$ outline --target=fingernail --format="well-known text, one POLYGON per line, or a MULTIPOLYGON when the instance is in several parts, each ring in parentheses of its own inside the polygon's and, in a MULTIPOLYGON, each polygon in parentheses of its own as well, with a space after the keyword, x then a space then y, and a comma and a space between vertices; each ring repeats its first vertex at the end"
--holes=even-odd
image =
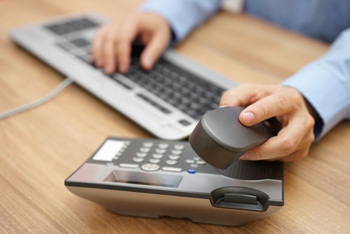
POLYGON ((121 73, 125 73, 127 71, 127 67, 126 64, 120 64, 119 66, 119 70, 121 73))
POLYGON ((244 153, 239 159, 241 160, 245 160, 249 159, 249 154, 248 153, 244 153))
POLYGON ((246 112, 242 114, 242 116, 244 124, 249 124, 253 122, 255 116, 254 115, 252 112, 246 112))
POLYGON ((100 59, 96 59, 95 63, 97 67, 101 68, 103 65, 103 61, 100 59))
POLYGON ((112 73, 113 71, 113 66, 109 64, 104 68, 104 72, 108 74, 112 73))
POLYGON ((150 69, 153 65, 153 60, 149 57, 145 57, 143 61, 143 64, 145 68, 150 69))

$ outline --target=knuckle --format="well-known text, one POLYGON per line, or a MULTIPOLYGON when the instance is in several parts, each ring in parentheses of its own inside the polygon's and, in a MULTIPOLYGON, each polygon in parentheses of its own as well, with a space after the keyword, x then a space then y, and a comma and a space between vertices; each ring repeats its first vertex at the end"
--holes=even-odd
POLYGON ((109 47, 106 47, 104 51, 105 58, 110 59, 113 57, 113 49, 109 47))
POLYGON ((291 102, 294 109, 297 109, 302 107, 304 103, 304 99, 300 92, 293 88, 287 88, 287 91, 284 86, 284 89, 281 89, 280 92, 280 96, 282 96, 284 100, 284 104, 286 104, 289 102, 291 102))
POLYGON ((243 89, 248 88, 252 85, 251 84, 245 83, 241 84, 238 86, 243 89))
POLYGON ((128 55, 130 51, 129 46, 129 44, 125 43, 120 43, 118 47, 118 53, 122 56, 126 56, 128 55))
POLYGON ((281 112, 285 109, 287 101, 285 96, 283 95, 277 95, 276 98, 277 103, 276 107, 279 112, 281 112))
POLYGON ((304 103, 304 99, 303 97, 298 91, 293 89, 294 92, 293 92, 291 96, 292 98, 292 100, 296 108, 301 108, 305 102, 304 103))
POLYGON ((258 160, 263 160, 263 153, 259 150, 254 150, 253 154, 255 159, 258 160))
POLYGON ((297 158, 302 159, 308 156, 309 152, 309 151, 308 147, 307 149, 301 151, 298 156, 300 156, 297 158))
POLYGON ((313 143, 315 139, 315 136, 312 131, 311 133, 307 139, 306 142, 308 145, 309 146, 313 143))
POLYGON ((283 154, 287 155, 293 153, 295 150, 297 145, 295 141, 291 138, 286 138, 288 139, 284 139, 281 143, 283 154))
POLYGON ((313 129, 313 128, 315 124, 315 120, 312 116, 308 115, 307 122, 307 126, 309 129, 313 129))
POLYGON ((227 103, 228 93, 230 91, 227 91, 223 93, 220 100, 220 105, 225 105, 227 103))
POLYGON ((264 103, 262 103, 256 107, 256 112, 260 118, 263 117, 269 116, 268 115, 269 111, 269 107, 264 103))
POLYGON ((234 89, 230 89, 230 90, 224 92, 221 97, 220 101, 220 105, 230 105, 230 101, 231 101, 235 92, 234 93, 234 89))

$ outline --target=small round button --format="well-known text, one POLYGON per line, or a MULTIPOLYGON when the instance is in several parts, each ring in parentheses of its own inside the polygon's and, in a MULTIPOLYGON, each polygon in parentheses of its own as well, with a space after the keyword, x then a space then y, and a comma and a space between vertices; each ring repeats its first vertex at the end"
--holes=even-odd
POLYGON ((169 159, 174 160, 178 160, 180 157, 181 156, 175 155, 169 155, 169 159))
POLYGON ((157 145, 159 146, 158 147, 162 149, 165 149, 169 147, 169 144, 165 143, 161 143, 157 145))
POLYGON ((191 174, 195 174, 196 172, 196 170, 194 169, 188 169, 188 173, 191 174))
POLYGON ((150 161, 149 162, 154 164, 158 164, 160 161, 160 159, 152 158, 148 160, 150 161))
POLYGON ((143 145, 144 147, 149 148, 153 146, 153 143, 151 142, 144 142, 143 145))
POLYGON ((174 165, 178 162, 175 160, 166 160, 166 162, 164 162, 168 165, 174 165))
POLYGON ((141 149, 140 147, 140 152, 148 153, 150 150, 150 148, 148 148, 142 147, 141 149))
POLYGON ((146 157, 147 155, 147 153, 139 152, 135 155, 138 157, 146 157))
POLYGON ((183 153, 182 152, 181 150, 172 150, 171 153, 175 155, 179 155, 183 153))
POLYGON ((138 163, 143 161, 144 159, 145 158, 138 157, 134 157, 133 160, 133 162, 138 162, 138 163))
POLYGON ((174 149, 178 150, 182 150, 186 147, 184 145, 180 144, 176 144, 175 146, 174 144, 174 149))
POLYGON ((199 160, 195 162, 198 164, 203 165, 207 164, 204 162, 206 161, 200 160, 199 160))
POLYGON ((167 151, 164 149, 163 149, 158 148, 154 151, 159 154, 163 154, 167 151))
POLYGON ((152 157, 157 159, 161 159, 163 156, 163 154, 153 154, 152 157))

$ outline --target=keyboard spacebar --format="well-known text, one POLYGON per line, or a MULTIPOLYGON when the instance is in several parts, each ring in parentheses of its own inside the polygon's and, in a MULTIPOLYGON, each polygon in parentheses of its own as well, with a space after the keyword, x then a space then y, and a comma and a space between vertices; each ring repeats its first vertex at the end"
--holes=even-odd
POLYGON ((170 114, 172 112, 155 101, 150 98, 146 96, 141 93, 138 93, 137 96, 141 98, 147 102, 161 111, 166 114, 170 114))

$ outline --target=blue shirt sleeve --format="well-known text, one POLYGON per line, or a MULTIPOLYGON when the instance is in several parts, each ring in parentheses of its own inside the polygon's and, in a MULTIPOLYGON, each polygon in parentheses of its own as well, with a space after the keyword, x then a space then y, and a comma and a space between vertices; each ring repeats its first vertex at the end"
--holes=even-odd
MULTIPOLYGON (((319 114, 320 120, 316 122, 314 130, 316 139, 321 138, 343 119, 350 118, 350 27, 341 33, 325 55, 316 61, 311 63, 283 82, 282 85, 293 87, 303 94, 303 95, 319 114)), ((189 33, 193 29, 201 24, 218 10, 221 5, 221 0, 149 0, 140 6, 139 10, 146 12, 155 12, 163 16, 169 23, 174 35, 174 42, 183 40, 189 33)), ((332 29, 337 25, 337 33, 343 29, 348 21, 346 7, 347 2, 340 2, 344 4, 336 4, 332 12, 325 14, 330 10, 325 5, 326 1, 317 1, 317 4, 311 4, 300 6, 303 1, 299 1, 293 8, 289 8, 281 15, 279 10, 275 10, 270 12, 274 17, 272 21, 276 23, 281 23, 281 20, 288 16, 293 24, 289 24, 283 25, 289 28, 307 32, 311 29, 320 29, 320 32, 333 32, 332 29), (296 19, 295 14, 299 14, 299 8, 307 8, 309 13, 314 13, 319 16, 325 15, 323 22, 319 19, 310 22, 310 14, 303 14, 306 18, 301 19, 300 27, 293 28, 296 19), (302 25, 309 25, 304 29, 302 25)), ((270 1, 261 1, 246 0, 245 8, 248 12, 263 16, 271 9, 265 5, 270 1)), ((284 2, 273 2, 276 8, 286 9, 284 2)), ((316 32, 314 36, 322 37, 316 32)), ((332 33, 326 38, 331 38, 332 33)))
POLYGON ((327 53, 319 59, 311 63, 283 82, 282 85, 293 87, 299 91, 309 102, 319 114, 322 123, 316 123, 315 130, 316 140, 323 136, 342 120, 350 117, 350 27, 341 33, 330 47, 327 53))
POLYGON ((159 14, 165 18, 168 22, 172 30, 174 35, 173 42, 177 42, 182 40, 189 34, 191 30, 200 25, 220 8, 221 4, 221 0, 148 0, 139 7, 139 11, 148 12, 154 12, 159 14))

